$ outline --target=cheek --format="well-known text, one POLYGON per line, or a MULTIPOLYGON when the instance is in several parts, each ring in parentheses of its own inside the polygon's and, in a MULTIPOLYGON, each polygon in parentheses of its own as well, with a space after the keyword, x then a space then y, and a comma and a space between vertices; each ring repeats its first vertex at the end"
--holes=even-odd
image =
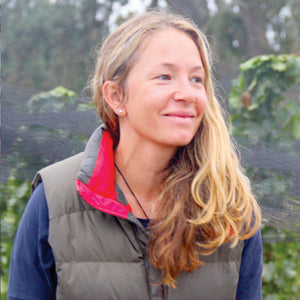
POLYGON ((206 103, 208 102, 207 98, 206 93, 203 93, 203 95, 200 95, 202 96, 198 98, 197 104, 197 108, 199 115, 202 115, 205 111, 207 107, 208 104, 206 103))

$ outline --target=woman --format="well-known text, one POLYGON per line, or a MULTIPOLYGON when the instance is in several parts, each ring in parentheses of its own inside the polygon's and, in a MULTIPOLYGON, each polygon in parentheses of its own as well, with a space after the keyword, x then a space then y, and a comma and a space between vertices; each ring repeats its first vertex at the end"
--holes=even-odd
POLYGON ((10 299, 160 299, 260 299, 262 264, 259 226, 261 218, 259 208, 251 192, 231 143, 213 87, 208 46, 204 35, 189 21, 180 16, 155 12, 149 12, 129 20, 114 31, 105 41, 99 54, 92 84, 95 103, 100 117, 105 124, 93 133, 83 153, 41 170, 33 182, 35 190, 24 213, 15 242, 11 264, 9 294, 10 299))

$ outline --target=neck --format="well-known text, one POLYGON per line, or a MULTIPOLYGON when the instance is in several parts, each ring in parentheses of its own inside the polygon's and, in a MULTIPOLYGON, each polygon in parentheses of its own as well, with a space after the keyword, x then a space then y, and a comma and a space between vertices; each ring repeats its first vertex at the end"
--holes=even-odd
MULTIPOLYGON (((139 145, 139 147, 132 147, 131 145, 125 144, 120 142, 115 151, 115 162, 118 167, 126 179, 128 183, 149 217, 152 218, 155 216, 155 204, 161 192, 160 178, 160 174, 167 166, 174 153, 174 149, 171 151, 164 151, 160 148, 155 150, 155 147, 139 145)), ((117 183, 123 191, 128 202, 131 206, 134 214, 138 217, 145 218, 144 214, 137 204, 135 200, 119 172, 115 172, 115 179, 117 183)))

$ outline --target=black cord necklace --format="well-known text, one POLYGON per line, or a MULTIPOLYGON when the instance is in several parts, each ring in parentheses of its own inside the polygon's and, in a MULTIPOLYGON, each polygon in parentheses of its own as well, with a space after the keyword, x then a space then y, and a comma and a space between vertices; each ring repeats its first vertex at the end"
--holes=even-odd
POLYGON ((125 177, 115 162, 114 164, 117 170, 121 176, 123 180, 127 186, 130 192, 135 199, 137 203, 141 209, 147 220, 149 221, 150 219, 145 211, 142 206, 140 202, 131 188, 125 177))

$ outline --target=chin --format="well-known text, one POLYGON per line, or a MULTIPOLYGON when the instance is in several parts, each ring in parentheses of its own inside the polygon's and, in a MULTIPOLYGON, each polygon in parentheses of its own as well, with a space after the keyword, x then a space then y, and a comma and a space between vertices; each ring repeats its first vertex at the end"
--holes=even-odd
POLYGON ((170 139, 170 141, 172 145, 172 146, 179 147, 185 146, 189 144, 192 141, 193 137, 184 138, 185 137, 178 139, 178 138, 173 140, 172 142, 170 139))
POLYGON ((181 147, 186 146, 192 141, 190 140, 187 142, 182 142, 177 144, 177 147, 181 147))

